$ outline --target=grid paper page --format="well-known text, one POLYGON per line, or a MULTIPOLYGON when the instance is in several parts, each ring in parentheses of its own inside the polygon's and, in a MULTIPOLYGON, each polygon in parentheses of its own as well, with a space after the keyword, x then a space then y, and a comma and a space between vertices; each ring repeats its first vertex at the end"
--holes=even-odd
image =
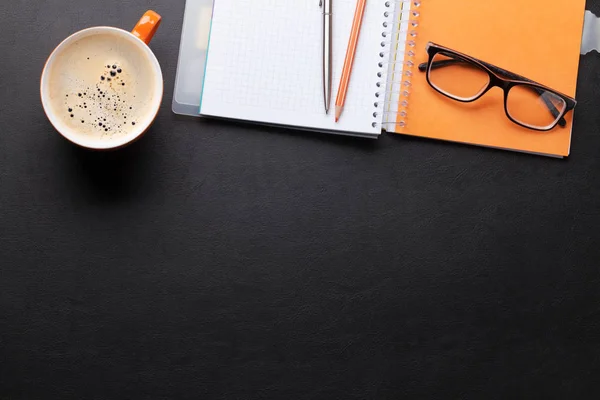
POLYGON ((324 109, 322 79, 322 10, 318 5, 318 0, 219 0, 214 3, 211 37, 200 113, 204 115, 324 130, 341 131, 360 134, 380 134, 381 115, 374 117, 375 92, 385 92, 385 87, 376 87, 381 79, 376 75, 382 70, 379 66, 384 16, 386 11, 385 0, 368 0, 344 112, 338 124, 334 120, 335 101, 357 0, 333 0, 333 21, 333 88, 330 114, 326 115, 324 109))

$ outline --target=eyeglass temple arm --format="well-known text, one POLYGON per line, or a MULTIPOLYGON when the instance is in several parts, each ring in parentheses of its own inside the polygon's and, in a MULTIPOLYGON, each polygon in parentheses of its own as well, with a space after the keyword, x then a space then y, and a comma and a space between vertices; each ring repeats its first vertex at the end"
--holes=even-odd
MULTIPOLYGON (((479 60, 478 61, 494 72, 505 76, 510 79, 519 80, 531 83, 536 83, 533 81, 495 66, 479 60)), ((543 96, 544 90, 533 86, 531 89, 538 93, 555 119, 560 113, 549 99, 543 96)), ((465 61, 454 59, 449 60, 437 61, 432 63, 431 68, 436 69, 459 63, 464 63, 465 61)), ((427 70, 428 63, 423 63, 419 65, 419 71, 424 72, 427 70)), ((566 127, 566 120, 562 117, 557 124, 562 127, 566 127)))

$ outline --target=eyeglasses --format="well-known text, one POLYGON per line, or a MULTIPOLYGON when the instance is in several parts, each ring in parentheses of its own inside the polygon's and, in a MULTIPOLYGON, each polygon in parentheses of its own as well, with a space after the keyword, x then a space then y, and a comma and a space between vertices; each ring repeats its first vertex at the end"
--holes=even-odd
POLYGON ((419 70, 427 73, 427 80, 431 87, 440 93, 452 99, 462 102, 472 102, 479 99, 493 87, 498 87, 504 90, 504 106, 507 117, 516 124, 529 129, 540 131, 548 131, 553 129, 558 125, 564 128, 567 124, 564 116, 574 109, 577 104, 576 100, 557 91, 511 72, 461 53, 430 42, 427 46, 430 61, 419 65, 419 70))

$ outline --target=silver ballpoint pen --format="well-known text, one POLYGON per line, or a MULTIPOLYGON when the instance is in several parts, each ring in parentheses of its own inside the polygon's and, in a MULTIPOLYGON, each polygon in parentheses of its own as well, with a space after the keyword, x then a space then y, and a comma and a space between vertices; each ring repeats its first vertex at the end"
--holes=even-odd
POLYGON ((323 8, 323 88, 325 108, 326 115, 329 112, 331 100, 332 92, 333 46, 332 7, 332 0, 319 0, 319 7, 323 8))

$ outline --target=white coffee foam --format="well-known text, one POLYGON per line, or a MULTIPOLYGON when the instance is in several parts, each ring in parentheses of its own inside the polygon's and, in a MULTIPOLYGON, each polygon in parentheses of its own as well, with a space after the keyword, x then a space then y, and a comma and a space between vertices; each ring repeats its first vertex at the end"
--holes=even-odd
POLYGON ((109 32, 102 32, 84 37, 69 44, 56 57, 50 69, 48 82, 50 106, 54 114, 68 127, 79 134, 104 140, 111 140, 137 130, 135 123, 148 119, 148 114, 154 112, 151 105, 155 102, 156 84, 152 61, 144 51, 128 38, 109 32))

